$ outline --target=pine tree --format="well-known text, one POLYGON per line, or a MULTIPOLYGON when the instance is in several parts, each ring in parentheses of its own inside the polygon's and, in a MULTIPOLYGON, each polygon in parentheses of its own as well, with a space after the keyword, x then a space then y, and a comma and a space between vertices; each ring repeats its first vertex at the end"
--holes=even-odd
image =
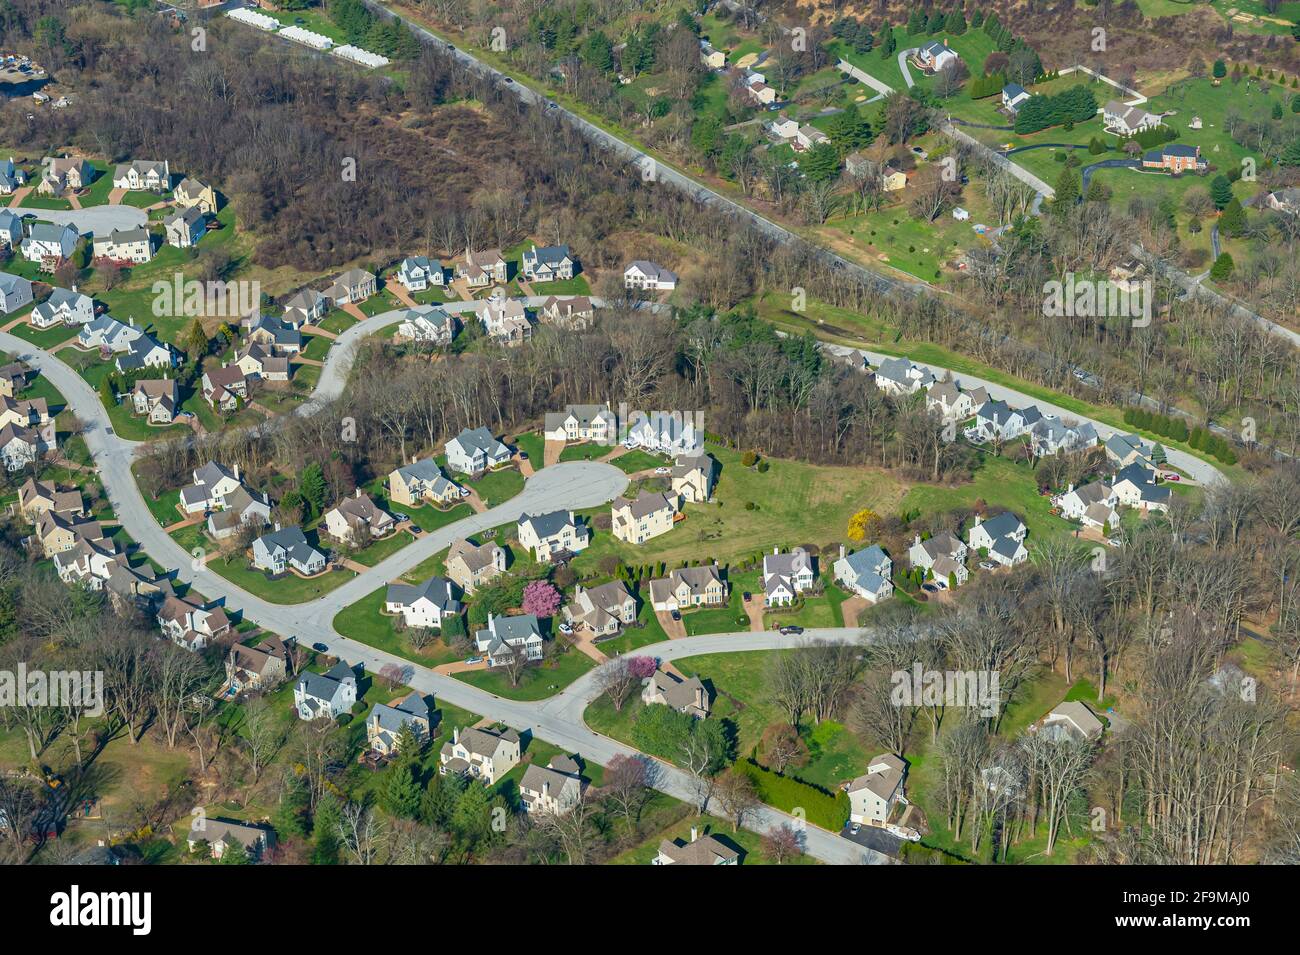
POLYGON ((1229 237, 1241 236, 1246 231, 1247 225, 1246 213, 1238 199, 1234 197, 1224 209, 1219 222, 1220 232, 1229 237))

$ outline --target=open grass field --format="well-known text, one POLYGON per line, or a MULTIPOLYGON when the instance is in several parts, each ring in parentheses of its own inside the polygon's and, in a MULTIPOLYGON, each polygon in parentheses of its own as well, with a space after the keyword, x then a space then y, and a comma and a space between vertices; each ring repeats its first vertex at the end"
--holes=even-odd
POLYGON ((712 445, 707 448, 721 465, 713 504, 686 505, 687 518, 669 532, 640 545, 624 544, 605 532, 594 535, 593 544, 576 559, 577 568, 593 573, 601 556, 612 553, 629 564, 663 560, 672 566, 689 559, 711 558, 726 562, 777 546, 787 547, 807 543, 820 544, 842 538, 850 515, 865 506, 883 513, 895 510, 906 489, 900 482, 888 475, 859 467, 822 467, 771 457, 767 473, 742 466, 740 452, 712 445))
POLYGON ((518 700, 540 700, 555 694, 596 665, 593 659, 575 649, 568 649, 551 660, 525 670, 517 686, 511 686, 508 677, 498 670, 480 670, 454 674, 455 678, 502 697, 518 700))
POLYGON ((459 659, 445 644, 438 640, 419 650, 415 649, 407 638, 395 628, 394 623, 400 621, 399 617, 386 616, 382 613, 386 589, 385 585, 335 615, 333 626, 339 633, 381 650, 392 653, 427 667, 432 667, 459 659))

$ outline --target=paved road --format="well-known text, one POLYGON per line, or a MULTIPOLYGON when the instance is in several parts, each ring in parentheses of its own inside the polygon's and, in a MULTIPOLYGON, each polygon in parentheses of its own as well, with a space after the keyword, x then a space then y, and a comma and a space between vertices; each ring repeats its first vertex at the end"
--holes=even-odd
POLYGON ((10 210, 26 218, 35 218, 61 225, 73 223, 82 235, 89 233, 99 236, 106 235, 113 230, 127 230, 143 225, 149 220, 145 210, 129 205, 96 205, 77 210, 51 210, 22 207, 10 210))

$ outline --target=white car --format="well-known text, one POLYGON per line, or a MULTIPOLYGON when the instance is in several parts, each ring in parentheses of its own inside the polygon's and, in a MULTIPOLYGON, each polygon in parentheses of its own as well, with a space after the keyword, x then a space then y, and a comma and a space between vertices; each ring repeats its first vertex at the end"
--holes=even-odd
POLYGON ((662 466, 660 467, 656 467, 654 473, 657 474, 666 474, 670 473, 670 468, 666 466, 662 466))
POLYGON ((573 631, 571 625, 567 623, 561 623, 558 627, 559 632, 567 635, 572 634, 573 631))

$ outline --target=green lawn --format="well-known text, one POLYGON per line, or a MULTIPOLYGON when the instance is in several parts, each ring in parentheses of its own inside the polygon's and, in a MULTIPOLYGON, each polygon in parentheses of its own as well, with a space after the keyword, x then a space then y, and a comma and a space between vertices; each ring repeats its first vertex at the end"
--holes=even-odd
POLYGON ((546 282, 531 283, 535 294, 541 296, 587 296, 591 294, 590 288, 585 276, 578 274, 571 279, 546 282))
POLYGON ((400 530, 384 538, 370 542, 366 547, 354 552, 351 556, 354 561, 371 568, 414 541, 414 537, 404 529, 400 530))
POLYGON ((608 656, 629 653, 642 647, 665 641, 668 639, 653 609, 647 602, 640 607, 638 614, 639 627, 626 628, 620 636, 597 643, 598 648, 608 656))
MULTIPOLYGON (((688 842, 693 827, 702 835, 712 835, 732 848, 741 851, 740 864, 745 865, 769 865, 774 863, 762 850, 762 836, 747 830, 734 831, 726 821, 711 816, 701 818, 692 817, 689 821, 680 822, 648 838, 638 846, 628 850, 611 860, 610 864, 623 865, 649 865, 657 854, 660 843, 665 839, 688 842)), ((817 864, 817 860, 808 855, 802 855, 786 864, 817 864)))
POLYGON ((521 492, 524 488, 525 480, 522 474, 512 466, 485 473, 476 480, 471 478, 466 480, 464 475, 460 476, 464 485, 475 489, 482 500, 490 507, 503 503, 521 492))
POLYGON ((456 673, 455 678, 489 692, 510 699, 532 701, 544 699, 555 694, 596 665, 594 660, 574 648, 559 654, 551 661, 524 670, 518 686, 511 686, 508 677, 498 670, 484 670, 456 673))
POLYGON ((511 437, 509 442, 527 455, 530 462, 535 470, 543 467, 545 462, 545 438, 540 432, 529 432, 511 437))
POLYGON ((387 586, 385 585, 338 613, 333 620, 334 629, 345 636, 428 667, 432 667, 459 659, 440 639, 420 650, 414 649, 405 635, 394 629, 394 621, 401 619, 382 614, 387 586))

